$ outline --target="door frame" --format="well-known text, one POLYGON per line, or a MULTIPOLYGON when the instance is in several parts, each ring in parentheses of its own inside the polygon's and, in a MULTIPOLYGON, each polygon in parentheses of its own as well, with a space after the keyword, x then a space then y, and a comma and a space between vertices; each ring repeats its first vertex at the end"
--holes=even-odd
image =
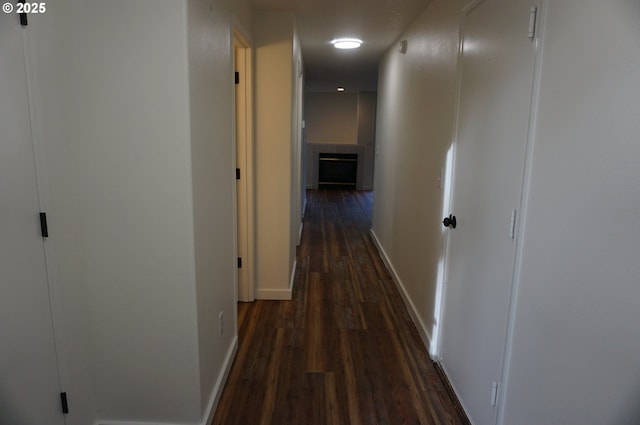
POLYGON ((233 29, 232 40, 234 70, 239 72, 239 82, 234 91, 234 132, 235 159, 236 167, 240 169, 241 177, 236 183, 236 242, 238 257, 242 257, 242 269, 238 268, 237 283, 237 291, 238 301, 245 302, 255 301, 255 226, 254 133, 253 50, 250 43, 237 26, 233 29))

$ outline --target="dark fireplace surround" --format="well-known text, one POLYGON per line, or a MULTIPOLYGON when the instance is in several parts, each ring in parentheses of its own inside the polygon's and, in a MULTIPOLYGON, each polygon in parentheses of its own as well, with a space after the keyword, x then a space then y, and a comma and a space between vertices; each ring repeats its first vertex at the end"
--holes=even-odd
POLYGON ((354 153, 323 153, 319 153, 318 170, 318 187, 322 189, 338 188, 339 189, 356 189, 357 177, 358 155, 354 153))

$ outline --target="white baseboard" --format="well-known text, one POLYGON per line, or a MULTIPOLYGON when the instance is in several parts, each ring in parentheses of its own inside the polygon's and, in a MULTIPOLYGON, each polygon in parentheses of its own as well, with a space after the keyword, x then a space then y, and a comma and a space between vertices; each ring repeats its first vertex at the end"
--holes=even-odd
POLYGON ((256 288, 256 299, 263 300, 291 300, 292 298, 293 285, 295 280, 295 274, 297 266, 297 260, 294 261, 290 277, 289 288, 287 289, 264 289, 256 288))
POLYGON ((303 200, 302 213, 301 217, 303 218, 305 217, 307 204, 307 200, 306 195, 303 200))
POLYGON ((385 265, 398 289, 413 322, 417 329, 423 343, 429 352, 431 352, 431 335, 418 314, 414 304, 406 290, 400 278, 394 268, 386 252, 382 246, 374 230, 370 228, 370 233, 376 247, 385 265))
POLYGON ((292 300, 292 294, 290 290, 286 289, 256 289, 256 300, 292 300))
POLYGON ((298 246, 300 246, 301 242, 302 234, 304 223, 302 222, 300 222, 298 237, 297 247, 298 246))
POLYGON ((220 373, 213 389, 212 394, 208 403, 202 423, 202 425, 209 425, 212 421, 223 391, 225 385, 238 349, 238 337, 236 333, 224 361, 222 373, 220 373))

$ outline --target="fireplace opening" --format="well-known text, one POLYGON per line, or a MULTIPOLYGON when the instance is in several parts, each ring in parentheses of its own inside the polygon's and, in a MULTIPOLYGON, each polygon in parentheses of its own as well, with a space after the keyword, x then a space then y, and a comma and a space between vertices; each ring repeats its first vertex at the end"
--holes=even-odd
POLYGON ((357 154, 341 153, 319 153, 319 166, 318 171, 319 182, 318 186, 322 189, 327 188, 332 188, 355 189, 357 180, 357 165, 358 161, 357 154))

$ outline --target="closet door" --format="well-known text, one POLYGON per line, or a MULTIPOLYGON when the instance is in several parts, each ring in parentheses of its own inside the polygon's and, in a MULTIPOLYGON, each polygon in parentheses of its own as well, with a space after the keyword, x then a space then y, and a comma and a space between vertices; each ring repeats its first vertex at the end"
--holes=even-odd
POLYGON ((495 423, 509 312, 516 243, 516 223, 521 196, 535 57, 535 46, 528 36, 530 9, 536 3, 508 0, 487 0, 474 2, 464 10, 460 89, 451 214, 456 217, 456 228, 449 219, 449 245, 445 307, 441 351, 442 364, 468 413, 475 425, 487 425, 495 423))
POLYGON ((43 241, 40 230, 38 189, 29 115, 27 84, 23 43, 23 29, 16 14, 0 13, 0 126, 0 424, 23 425, 50 425, 65 424, 60 401, 60 389, 43 241))

